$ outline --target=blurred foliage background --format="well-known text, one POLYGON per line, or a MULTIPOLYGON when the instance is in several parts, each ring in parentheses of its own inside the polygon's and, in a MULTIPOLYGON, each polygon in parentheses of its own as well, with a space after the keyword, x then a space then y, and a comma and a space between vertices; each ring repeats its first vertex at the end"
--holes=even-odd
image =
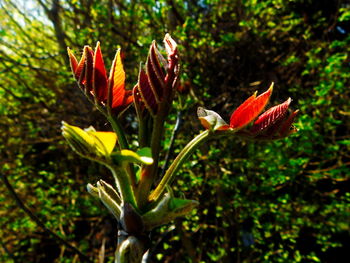
MULTIPOLYGON (((196 107, 201 106, 215 110, 227 118, 236 107, 256 90, 263 92, 273 80, 275 87, 271 105, 293 97, 292 107, 301 111, 296 125, 301 131, 287 139, 271 143, 251 143, 227 139, 220 139, 203 146, 183 168, 174 183, 175 193, 200 201, 200 206, 192 215, 151 232, 153 242, 149 262, 344 262, 350 248, 350 132, 349 52, 350 48, 350 2, 338 0, 198 0, 123 0, 0 0, 0 131, 1 177, 8 179, 21 199, 46 226, 90 257, 97 259, 103 242, 105 246, 106 262, 112 262, 116 245, 117 225, 106 209, 86 193, 86 183, 95 183, 100 178, 111 180, 110 174, 97 164, 84 160, 71 151, 60 134, 61 120, 83 127, 94 126, 100 130, 109 130, 106 121, 87 101, 76 85, 71 75, 66 50, 67 45, 79 56, 84 45, 94 46, 100 40, 106 64, 110 65, 117 47, 122 47, 128 87, 132 88, 136 82, 140 61, 145 62, 150 43, 154 38, 160 45, 166 31, 179 43, 182 67, 182 94, 176 98, 169 118, 164 146, 168 147, 177 116, 181 117, 181 124, 175 140, 174 154, 202 129, 196 117, 196 107)), ((48 234, 18 207, 3 180, 0 186, 0 262, 79 262, 77 255, 48 234)), ((136 138, 135 112, 130 108, 123 120, 131 140, 136 138)))

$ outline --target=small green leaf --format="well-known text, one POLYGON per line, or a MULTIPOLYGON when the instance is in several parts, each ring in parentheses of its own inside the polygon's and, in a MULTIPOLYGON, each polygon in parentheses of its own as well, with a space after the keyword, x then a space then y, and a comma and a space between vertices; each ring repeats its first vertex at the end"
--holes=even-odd
POLYGON ((113 160, 117 161, 118 162, 131 162, 149 165, 153 163, 153 160, 151 156, 150 149, 148 148, 144 148, 140 150, 137 153, 130 150, 124 149, 119 152, 112 155, 113 160))
POLYGON ((120 218, 121 213, 121 209, 118 203, 119 202, 120 204, 120 200, 116 200, 108 194, 106 190, 102 184, 100 183, 102 182, 98 182, 97 185, 97 186, 99 193, 99 198, 100 198, 102 202, 115 217, 115 218, 119 220, 120 218))
POLYGON ((173 213, 180 216, 180 215, 184 215, 190 212, 193 208, 199 204, 198 201, 191 200, 185 199, 175 198, 171 198, 168 205, 169 205, 169 210, 173 213))
POLYGON ((177 217, 183 216, 189 213, 199 204, 198 201, 193 200, 189 200, 171 197, 168 192, 156 207, 148 212, 142 216, 145 226, 146 230, 151 230, 155 227, 168 223, 177 217))

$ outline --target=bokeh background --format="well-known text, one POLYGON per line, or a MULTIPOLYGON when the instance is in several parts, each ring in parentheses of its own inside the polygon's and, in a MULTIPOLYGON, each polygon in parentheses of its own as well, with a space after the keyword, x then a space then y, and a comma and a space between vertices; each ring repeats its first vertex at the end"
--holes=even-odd
MULTIPOLYGON (((105 262, 112 262, 116 245, 117 225, 104 206, 86 193, 86 183, 94 183, 100 178, 110 181, 111 175, 104 168, 81 158, 71 151, 60 134, 61 120, 82 127, 92 125, 101 131, 109 129, 103 116, 90 105, 76 85, 70 72, 66 49, 68 45, 79 57, 85 44, 93 46, 100 41, 108 68, 117 48, 122 47, 127 78, 127 87, 131 89, 136 82, 140 62, 145 62, 151 40, 156 39, 161 49, 163 36, 169 32, 179 45, 182 68, 181 80, 182 94, 177 96, 168 120, 164 148, 168 147, 177 116, 181 119, 172 157, 192 138, 203 129, 196 117, 196 107, 201 106, 217 111, 227 119, 235 108, 256 90, 263 92, 274 81, 275 87, 270 105, 282 102, 289 97, 293 97, 292 108, 301 110, 296 122, 299 132, 289 138, 274 142, 254 143, 230 139, 211 141, 196 152, 180 172, 174 183, 175 194, 200 201, 199 207, 190 215, 151 232, 153 243, 150 252, 150 262, 346 262, 350 248, 350 120, 350 70, 350 2, 338 0, 157 0, 0 0, 0 170, 0 262, 82 262, 77 255, 37 225, 18 205, 5 183, 7 179, 28 208, 50 229, 89 256, 97 260, 103 243, 105 247, 105 262)), ((122 120, 131 141, 136 139, 136 125, 134 111, 131 107, 122 120)))

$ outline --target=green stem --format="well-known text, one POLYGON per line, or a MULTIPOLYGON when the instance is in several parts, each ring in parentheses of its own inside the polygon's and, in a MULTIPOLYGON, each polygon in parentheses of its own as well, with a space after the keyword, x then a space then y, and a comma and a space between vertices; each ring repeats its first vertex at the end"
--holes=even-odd
POLYGON ((199 145, 209 139, 212 134, 208 129, 197 136, 185 146, 175 159, 166 172, 164 176, 156 188, 151 194, 149 197, 149 201, 157 201, 160 196, 161 198, 161 196, 166 188, 166 186, 172 179, 175 175, 176 173, 183 164, 198 147, 199 145))
POLYGON ((118 120, 116 120, 113 116, 109 115, 107 116, 106 116, 109 122, 110 122, 113 129, 116 133, 118 138, 118 142, 120 147, 120 149, 129 149, 128 143, 122 128, 118 120))
POLYGON ((151 141, 152 157, 154 161, 153 164, 144 168, 145 169, 141 176, 140 181, 138 188, 137 198, 140 209, 148 202, 148 196, 153 183, 154 183, 155 177, 157 173, 158 167, 159 156, 161 144, 161 139, 163 135, 164 127, 164 120, 166 115, 167 115, 165 110, 160 110, 161 114, 156 116, 154 120, 153 125, 151 141))
MULTIPOLYGON (((129 146, 123 130, 118 120, 116 120, 113 116, 109 115, 106 116, 109 122, 110 122, 113 129, 116 132, 118 140, 119 145, 121 150, 124 149, 129 149, 129 146)), ((126 169, 129 175, 130 175, 130 179, 134 189, 136 188, 136 176, 132 165, 131 163, 126 166, 126 169)))
POLYGON ((130 181, 130 178, 123 167, 120 168, 116 168, 110 165, 109 164, 109 169, 110 169, 116 181, 117 186, 122 198, 123 202, 127 202, 131 204, 136 209, 137 209, 137 205, 136 203, 135 196, 132 185, 130 181))

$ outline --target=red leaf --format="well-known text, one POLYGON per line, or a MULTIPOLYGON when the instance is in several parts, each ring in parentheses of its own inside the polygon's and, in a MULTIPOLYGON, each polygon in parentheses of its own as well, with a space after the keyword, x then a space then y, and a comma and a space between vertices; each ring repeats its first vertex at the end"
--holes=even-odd
MULTIPOLYGON (((67 48, 68 54, 69 56, 71 69, 76 80, 79 81, 79 80, 84 69, 85 63, 85 55, 84 51, 83 54, 79 62, 78 62, 76 58, 72 52, 69 48, 67 48)), ((81 79, 80 84, 82 81, 81 79)), ((84 77, 85 79, 85 76, 84 77)))
POLYGON ((160 64, 159 57, 163 57, 162 56, 159 51, 157 47, 155 42, 153 42, 152 45, 153 49, 152 47, 150 50, 149 56, 153 67, 155 72, 156 73, 158 78, 162 80, 165 78, 165 75, 162 68, 160 64))
POLYGON ((158 60, 163 67, 166 72, 168 69, 168 63, 167 61, 157 48, 154 49, 154 50, 158 59, 158 60))
POLYGON ((154 115, 158 112, 157 111, 158 106, 156 101, 155 96, 150 86, 148 77, 146 73, 141 69, 140 69, 138 85, 140 93, 141 96, 145 105, 152 115, 154 115))
POLYGON ((254 123, 251 129, 252 134, 253 133, 258 133, 273 126, 277 121, 284 117, 289 107, 291 100, 290 98, 283 103, 273 107, 268 110, 261 115, 259 117, 254 123))
POLYGON ((165 83, 168 88, 166 91, 166 96, 171 95, 173 90, 176 86, 179 73, 179 59, 177 51, 177 45, 175 41, 173 40, 169 34, 166 34, 165 38, 164 39, 165 48, 167 53, 168 59, 168 64, 167 73, 168 73, 165 78, 165 83))
POLYGON ((132 91, 133 93, 134 103, 136 108, 142 110, 146 107, 145 106, 142 99, 139 88, 138 84, 136 84, 133 89, 132 91))
POLYGON ((78 62, 76 58, 69 48, 67 48, 67 50, 70 62, 71 69, 73 73, 74 77, 76 77, 75 74, 76 70, 78 66, 78 62))
POLYGON ((119 49, 116 54, 112 64, 108 81, 108 102, 111 108, 114 109, 123 105, 124 100, 125 96, 125 72, 123 68, 123 66, 120 55, 120 49, 119 49))
POLYGON ((125 90, 125 95, 123 99, 121 104, 119 106, 119 104, 112 108, 113 112, 118 113, 118 114, 121 113, 128 108, 133 101, 133 94, 131 90, 125 90))
POLYGON ((100 47, 100 43, 98 41, 95 51, 94 55, 93 76, 93 89, 95 94, 96 92, 97 100, 101 102, 106 101, 107 97, 107 78, 106 71, 100 47))
POLYGON ((265 107, 271 95, 273 87, 273 85, 271 85, 269 89, 267 91, 255 98, 255 94, 249 98, 235 110, 231 116, 230 121, 230 127, 234 129, 240 129, 244 127, 253 121, 261 112, 265 107))
POLYGON ((93 51, 90 46, 85 46, 84 48, 84 52, 83 57, 84 55, 86 59, 85 66, 85 82, 82 83, 85 85, 86 92, 91 92, 93 88, 92 79, 93 81, 93 58, 94 56, 93 51))
POLYGON ((151 45, 150 49, 146 64, 146 70, 149 80, 150 86, 152 89, 155 96, 156 101, 159 102, 161 99, 163 95, 163 90, 165 86, 164 79, 164 75, 160 73, 162 72, 155 51, 153 50, 157 48, 154 40, 151 45))
POLYGON ((230 121, 230 126, 232 127, 234 123, 236 123, 237 122, 239 117, 240 117, 242 112, 256 97, 257 92, 256 92, 246 100, 231 114, 230 121))
POLYGON ((282 138, 287 136, 295 132, 297 132, 297 129, 293 127, 292 123, 293 123, 299 111, 300 110, 295 110, 281 125, 281 127, 279 131, 279 136, 282 138))

